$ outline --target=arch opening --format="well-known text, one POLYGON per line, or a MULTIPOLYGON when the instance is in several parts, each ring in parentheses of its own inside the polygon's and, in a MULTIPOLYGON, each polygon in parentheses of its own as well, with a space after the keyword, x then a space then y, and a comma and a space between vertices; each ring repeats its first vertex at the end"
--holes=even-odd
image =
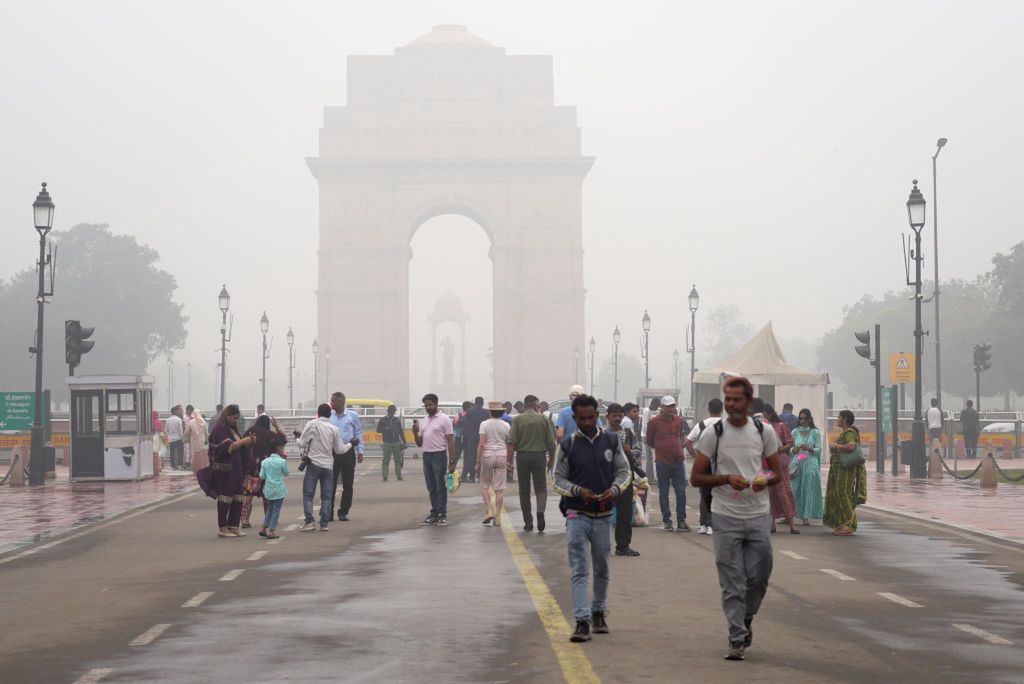
POLYGON ((437 393, 442 402, 460 402, 478 395, 492 398, 494 384, 493 357, 494 335, 494 269, 490 254, 491 240, 482 224, 464 214, 445 213, 428 218, 415 228, 411 238, 408 284, 409 290, 409 384, 411 405, 416 405, 426 392, 437 393))

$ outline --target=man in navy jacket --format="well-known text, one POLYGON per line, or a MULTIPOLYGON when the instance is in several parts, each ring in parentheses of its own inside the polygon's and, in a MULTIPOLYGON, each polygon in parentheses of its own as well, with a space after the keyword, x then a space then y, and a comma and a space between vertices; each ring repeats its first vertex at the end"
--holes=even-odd
POLYGON ((571 575, 572 596, 576 628, 570 639, 575 642, 589 641, 592 633, 604 634, 609 631, 605 617, 609 579, 611 516, 615 499, 629 480, 630 468, 618 436, 598 427, 598 403, 592 396, 580 395, 573 400, 572 411, 577 430, 564 438, 559 449, 554 471, 554 488, 562 497, 560 507, 567 519, 567 536, 571 575), (594 562, 593 601, 588 601, 589 566, 591 557, 594 562))

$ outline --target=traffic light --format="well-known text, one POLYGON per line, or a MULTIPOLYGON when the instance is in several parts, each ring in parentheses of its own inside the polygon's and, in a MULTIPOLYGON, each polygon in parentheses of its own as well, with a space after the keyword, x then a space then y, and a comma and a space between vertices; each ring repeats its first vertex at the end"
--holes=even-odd
POLYGON ((980 344, 974 346, 974 365, 977 372, 988 370, 991 368, 991 345, 986 343, 980 344))
POLYGON ((859 356, 870 361, 874 364, 871 358, 871 348, 870 344, 871 340, 871 336, 870 331, 854 332, 857 341, 862 344, 855 346, 855 350, 859 356))
POLYGON ((75 370, 81 361, 81 356, 87 353, 93 349, 95 342, 87 339, 94 333, 94 327, 83 327, 78 320, 67 320, 65 324, 66 344, 66 361, 69 367, 69 375, 73 376, 75 370))

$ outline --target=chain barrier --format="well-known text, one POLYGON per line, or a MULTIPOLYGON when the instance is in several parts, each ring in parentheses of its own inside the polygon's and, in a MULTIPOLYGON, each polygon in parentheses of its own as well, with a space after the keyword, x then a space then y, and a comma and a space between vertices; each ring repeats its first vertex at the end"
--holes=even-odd
POLYGON ((14 471, 20 459, 21 453, 14 455, 11 465, 9 469, 2 479, 0 479, 0 487, 8 483, 10 477, 14 471))
POLYGON ((940 461, 943 467, 951 477, 957 480, 967 480, 973 478, 978 473, 982 466, 981 462, 979 462, 978 466, 966 476, 961 476, 951 469, 939 451, 935 451, 939 456, 940 461))
POLYGON ((1001 467, 998 461, 990 453, 986 456, 992 460, 999 475, 1009 481, 1015 482, 1019 482, 1024 481, 1024 473, 1016 477, 1008 475, 1001 467))

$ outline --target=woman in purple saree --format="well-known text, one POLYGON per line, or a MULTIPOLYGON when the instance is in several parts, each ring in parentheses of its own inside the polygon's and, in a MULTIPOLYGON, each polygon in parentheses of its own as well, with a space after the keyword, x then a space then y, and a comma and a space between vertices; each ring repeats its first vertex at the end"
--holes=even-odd
POLYGON ((232 404, 225 408, 210 434, 209 443, 210 466, 197 472, 197 481, 206 495, 217 500, 219 537, 240 537, 245 535, 239 528, 243 500, 245 464, 248 460, 248 450, 255 440, 253 436, 242 438, 237 431, 240 414, 239 406, 232 404))

